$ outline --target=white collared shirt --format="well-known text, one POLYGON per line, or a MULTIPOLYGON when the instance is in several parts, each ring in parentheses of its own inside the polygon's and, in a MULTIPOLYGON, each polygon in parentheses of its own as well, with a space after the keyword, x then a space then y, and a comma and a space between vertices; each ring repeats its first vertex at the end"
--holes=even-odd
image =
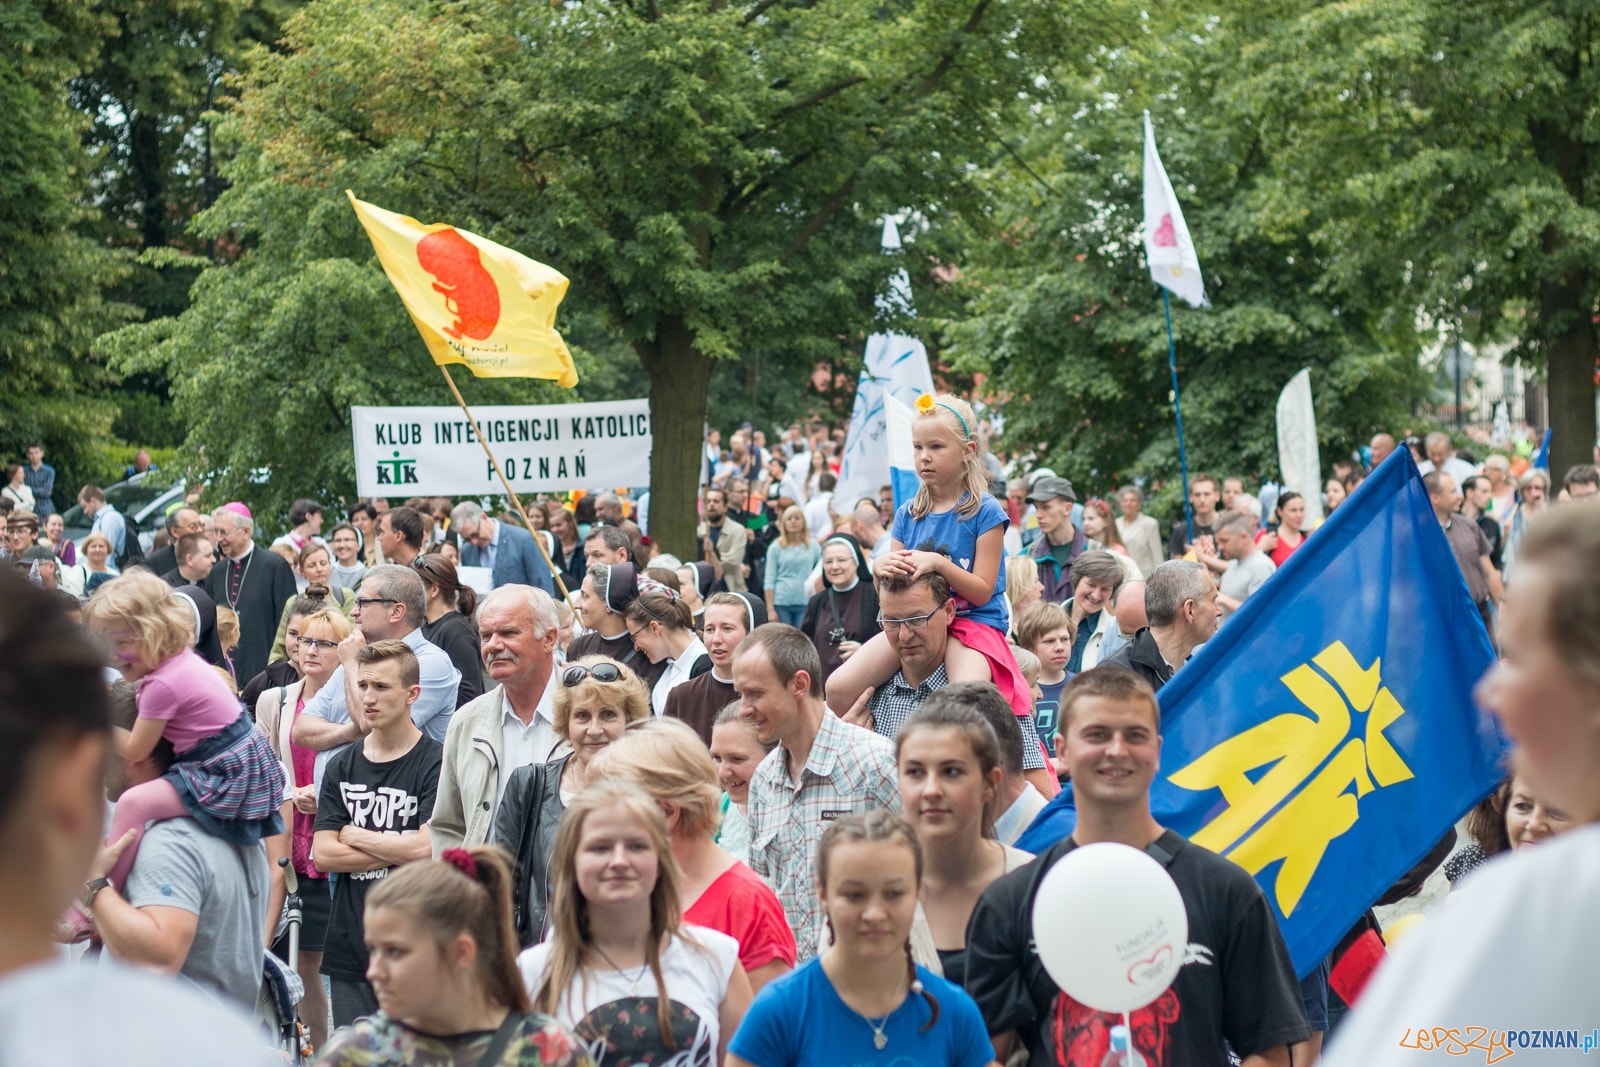
POLYGON ((553 693, 560 680, 553 673, 538 703, 532 721, 525 725, 514 711, 509 697, 502 691, 502 713, 500 754, 496 803, 498 807, 513 771, 530 764, 547 762, 566 743, 555 730, 553 722, 553 693))
POLYGON ((502 523, 498 520, 488 520, 493 522, 494 530, 487 547, 481 550, 479 564, 492 570, 496 559, 501 538, 501 531, 502 523))
POLYGON ((681 655, 668 661, 667 669, 656 683, 652 691, 652 707, 656 716, 660 716, 663 712, 667 696, 673 688, 690 679, 690 672, 701 656, 708 654, 702 641, 696 636, 681 655))

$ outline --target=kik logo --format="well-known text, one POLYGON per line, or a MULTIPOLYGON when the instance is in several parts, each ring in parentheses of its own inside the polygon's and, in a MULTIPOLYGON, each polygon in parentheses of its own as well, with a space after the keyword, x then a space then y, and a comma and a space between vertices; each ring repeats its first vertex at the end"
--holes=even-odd
POLYGON ((1342 642, 1334 642, 1308 662, 1280 678, 1306 711, 1281 714, 1220 743, 1168 778, 1175 785, 1193 791, 1219 790, 1228 806, 1192 838, 1196 843, 1224 854, 1255 876, 1272 862, 1282 860, 1274 884, 1274 896, 1284 917, 1292 915, 1331 843, 1354 827, 1360 816, 1360 798, 1413 777, 1413 773, 1383 732, 1407 712, 1381 681, 1379 659, 1363 669, 1342 642))
POLYGON ((391 485, 418 484, 415 459, 401 458, 399 451, 394 451, 390 460, 377 460, 377 484, 391 485))

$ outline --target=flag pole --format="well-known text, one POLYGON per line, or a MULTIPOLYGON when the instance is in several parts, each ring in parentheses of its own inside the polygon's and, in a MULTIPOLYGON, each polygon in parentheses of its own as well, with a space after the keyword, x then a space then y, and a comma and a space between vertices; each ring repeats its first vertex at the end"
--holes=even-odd
POLYGON ((539 536, 539 531, 533 527, 517 494, 511 485, 458 388, 454 382, 446 364, 437 364, 451 391, 473 429, 475 435, 490 461, 515 509, 547 564, 553 579, 564 600, 570 598, 570 593, 562 579, 561 572, 555 565, 539 536))
POLYGON ((1192 507, 1189 496, 1185 443, 1181 411, 1181 398, 1178 372, 1175 355, 1175 346, 1170 305, 1170 292, 1165 286, 1161 286, 1169 345, 1169 365, 1172 379, 1173 403, 1175 415, 1186 526, 1189 544, 1194 542, 1194 528, 1192 507))

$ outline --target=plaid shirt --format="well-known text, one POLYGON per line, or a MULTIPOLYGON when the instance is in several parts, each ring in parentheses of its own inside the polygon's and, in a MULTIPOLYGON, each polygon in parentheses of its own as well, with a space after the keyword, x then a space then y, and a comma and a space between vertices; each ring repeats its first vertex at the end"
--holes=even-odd
POLYGON ((898 671, 889 683, 880 687, 868 704, 868 708, 872 714, 875 732, 892 741, 905 721, 926 699, 931 693, 948 685, 949 680, 945 665, 941 663, 934 672, 919 685, 914 687, 907 682, 903 673, 898 671))
POLYGON ((750 830, 749 866, 774 888, 796 939, 799 963, 817 955, 822 916, 815 878, 815 851, 823 831, 830 822, 842 815, 884 808, 900 813, 901 808, 893 746, 875 733, 848 724, 826 711, 797 784, 789 779, 785 748, 778 747, 760 763, 750 783, 748 815, 750 830))
MULTIPOLYGON (((873 716, 874 731, 892 741, 903 724, 931 693, 948 685, 950 681, 943 663, 917 687, 910 686, 902 672, 898 672, 890 682, 879 688, 867 706, 873 716)), ((1023 734, 1023 770, 1044 769, 1045 763, 1036 724, 1031 716, 1017 718, 1023 734)))

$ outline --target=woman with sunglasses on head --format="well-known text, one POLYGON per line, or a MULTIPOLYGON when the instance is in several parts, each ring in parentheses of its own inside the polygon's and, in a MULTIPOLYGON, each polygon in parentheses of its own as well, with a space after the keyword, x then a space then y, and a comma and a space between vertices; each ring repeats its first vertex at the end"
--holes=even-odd
POLYGON ((515 963, 517 947, 511 920, 511 868, 498 848, 447 849, 439 860, 416 862, 398 869, 370 891, 364 914, 365 938, 371 952, 368 973, 381 1010, 342 1032, 317 1060, 318 1067, 592 1067, 593 1061, 580 1042, 553 1017, 533 1011, 515 963))
POLYGON ((669 1063, 679 1067, 721 1067, 728 1037, 738 1028, 751 997, 748 978, 738 960, 739 944, 726 934, 685 923, 682 912, 682 877, 675 862, 665 820, 654 798, 629 782, 599 780, 575 800, 557 835, 552 863, 551 937, 522 953, 517 962, 534 1007, 570 1027, 594 1054, 598 1067, 669 1063))
POLYGON ((711 669, 712 661, 705 646, 693 628, 693 619, 690 610, 677 593, 654 579, 646 577, 639 580, 639 595, 628 605, 625 614, 635 648, 653 664, 665 664, 665 668, 651 688, 651 703, 656 716, 665 710, 668 695, 675 687, 711 669))
POLYGON ((816 855, 817 884, 832 942, 817 958, 767 986, 752 1004, 730 1044, 726 1067, 818 1067, 916 1064, 920 1067, 986 1067, 994 1061, 993 1049, 978 1008, 962 989, 912 962, 910 939, 923 873, 922 851, 908 822, 884 810, 847 815, 831 823, 821 836, 816 855))
POLYGON ((545 762, 521 767, 511 774, 501 799, 490 840, 516 856, 517 877, 514 893, 516 924, 521 945, 537 943, 545 927, 551 856, 563 812, 590 781, 589 768, 595 756, 623 733, 629 724, 650 719, 649 690, 635 673, 611 659, 591 655, 563 668, 553 694, 553 726, 570 749, 545 762))
POLYGON ((793 968, 798 950, 777 894, 750 868, 718 845, 714 837, 721 812, 717 770, 703 743, 686 724, 662 718, 633 728, 595 760, 595 774, 607 780, 629 780, 654 797, 666 820, 674 858, 681 874, 681 899, 685 921, 727 934, 739 943, 739 958, 754 991, 793 968))
MULTIPOLYGON (((299 1012, 308 1029, 313 1047, 320 1047, 328 1037, 329 1007, 320 972, 331 906, 327 876, 312 863, 311 848, 317 803, 315 776, 316 751, 293 743, 290 736, 294 722, 339 666, 338 646, 354 629, 353 623, 341 612, 324 604, 318 610, 292 616, 289 624, 293 653, 302 677, 291 684, 265 690, 254 704, 257 725, 288 772, 292 796, 285 819, 290 828, 290 859, 301 885, 302 913, 297 967, 306 991, 299 1012)), ((288 947, 286 937, 272 949, 286 960, 288 947)))
POLYGON ((425 622, 421 630, 428 641, 445 651, 461 674, 455 705, 461 707, 484 692, 480 636, 473 619, 477 606, 477 596, 474 590, 460 583, 456 566, 440 553, 417 556, 412 565, 423 582, 426 596, 425 622))

